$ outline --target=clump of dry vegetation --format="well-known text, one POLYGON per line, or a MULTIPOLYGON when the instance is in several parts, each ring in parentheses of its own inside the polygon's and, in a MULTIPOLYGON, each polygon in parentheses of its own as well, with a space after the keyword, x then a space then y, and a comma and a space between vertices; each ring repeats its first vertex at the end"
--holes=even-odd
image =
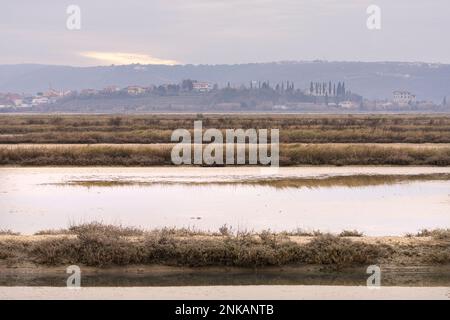
POLYGON ((78 225, 74 224, 68 228, 68 233, 78 235, 93 234, 109 236, 122 237, 142 236, 144 234, 144 230, 139 228, 119 225, 104 224, 100 222, 92 222, 78 225))
POLYGON ((433 229, 435 230, 422 229, 415 235, 418 237, 432 237, 439 240, 450 240, 450 229, 433 229))
POLYGON ((307 230, 300 228, 296 228, 295 230, 287 232, 284 232, 282 233, 288 236, 292 236, 309 237, 318 236, 323 235, 323 232, 319 230, 307 230))
POLYGON ((435 229, 431 230, 427 229, 423 229, 418 232, 419 233, 413 234, 410 233, 405 236, 409 238, 420 237, 418 238, 427 237, 432 238, 435 242, 432 248, 427 248, 417 255, 419 255, 424 263, 439 264, 450 264, 450 229, 435 229))
POLYGON ((376 261, 379 258, 387 254, 386 247, 379 245, 368 244, 359 242, 354 242, 348 239, 345 239, 331 235, 325 235, 314 238, 309 244, 307 249, 309 249, 308 262, 313 264, 345 266, 354 265, 361 265, 376 261))
POLYGON ((6 259, 10 260, 27 259, 29 252, 29 243, 17 240, 10 239, 8 240, 0 240, 0 260, 4 260, 6 259))
POLYGON ((18 232, 13 232, 12 230, 6 229, 0 229, 0 235, 7 235, 16 236, 21 234, 18 232))
POLYGON ((43 229, 45 230, 40 230, 34 233, 34 235, 41 236, 59 235, 67 234, 71 234, 69 230, 67 229, 43 229))
POLYGON ((339 232, 339 237, 363 237, 364 235, 363 233, 356 230, 343 230, 340 234, 339 232))
POLYGON ((423 259, 425 263, 440 264, 449 264, 450 262, 450 243, 447 243, 447 244, 436 247, 432 250, 426 253, 423 259))

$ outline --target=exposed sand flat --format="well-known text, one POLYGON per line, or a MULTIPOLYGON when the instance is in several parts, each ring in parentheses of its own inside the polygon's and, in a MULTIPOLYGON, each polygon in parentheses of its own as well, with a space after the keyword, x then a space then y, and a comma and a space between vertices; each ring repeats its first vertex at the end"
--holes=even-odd
POLYGON ((336 299, 345 300, 398 299, 417 300, 421 299, 440 300, 450 300, 450 288, 446 287, 382 287, 378 289, 370 289, 364 286, 284 286, 266 286, 214 286, 160 287, 89 287, 78 289, 70 289, 63 287, 0 287, 0 299, 61 299, 65 300, 76 299, 127 299, 150 300, 180 300, 215 299, 232 300, 269 299, 282 300, 286 299, 301 300, 336 299))

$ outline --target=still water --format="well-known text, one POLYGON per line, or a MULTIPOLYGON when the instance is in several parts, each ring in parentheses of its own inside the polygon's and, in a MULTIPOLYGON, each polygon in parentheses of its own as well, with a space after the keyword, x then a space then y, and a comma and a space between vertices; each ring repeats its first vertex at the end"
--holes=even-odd
POLYGON ((408 232, 415 232, 423 228, 450 228, 450 180, 446 179, 389 179, 390 175, 401 176, 431 174, 450 175, 450 168, 382 167, 315 167, 281 168, 277 172, 266 171, 256 168, 177 168, 170 167, 135 168, 0 168, 0 229, 9 229, 29 235, 39 230, 64 228, 73 223, 96 221, 142 227, 147 229, 166 227, 185 227, 215 231, 225 223, 235 230, 261 230, 268 229, 279 231, 300 229, 339 232, 345 229, 356 229, 368 235, 402 235, 408 232), (284 185, 283 181, 301 181, 284 185), (276 179, 276 183, 271 183, 271 179, 276 179))

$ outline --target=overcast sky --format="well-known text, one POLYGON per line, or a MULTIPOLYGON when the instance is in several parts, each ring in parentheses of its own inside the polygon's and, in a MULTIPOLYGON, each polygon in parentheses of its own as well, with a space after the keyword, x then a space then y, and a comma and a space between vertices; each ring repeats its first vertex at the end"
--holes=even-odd
POLYGON ((27 63, 58 64, 84 66, 135 63, 190 64, 226 64, 291 60, 375 61, 417 61, 450 63, 450 0, 444 0, 210 0, 133 0, 121 1, 91 0, 44 0, 34 1, 12 0, 2 2, 0 6, 0 64, 27 63), (81 8, 81 30, 71 31, 66 28, 67 6, 73 4, 81 8), (381 7, 381 30, 368 30, 366 9, 371 3, 381 7))

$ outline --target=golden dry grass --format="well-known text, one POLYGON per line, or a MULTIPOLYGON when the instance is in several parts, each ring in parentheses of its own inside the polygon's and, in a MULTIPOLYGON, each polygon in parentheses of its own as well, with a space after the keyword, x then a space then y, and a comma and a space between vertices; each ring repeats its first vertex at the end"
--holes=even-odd
POLYGON ((193 120, 202 120, 203 128, 232 129, 244 128, 267 129, 276 128, 280 129, 280 143, 287 143, 428 143, 450 143, 450 116, 446 115, 247 115, 243 114, 235 115, 188 115, 125 115, 121 116, 99 115, 32 115, 0 116, 0 143, 168 143, 173 130, 180 128, 193 130, 193 120))
MULTIPOLYGON (((57 165, 62 166, 145 166, 171 165, 171 144, 161 145, 82 145, 34 146, 23 146, 17 145, 0 147, 0 165, 45 166, 57 165)), ((450 166, 450 145, 436 148, 430 147, 400 146, 353 144, 280 144, 280 166, 307 165, 410 165, 443 166, 450 166)))

